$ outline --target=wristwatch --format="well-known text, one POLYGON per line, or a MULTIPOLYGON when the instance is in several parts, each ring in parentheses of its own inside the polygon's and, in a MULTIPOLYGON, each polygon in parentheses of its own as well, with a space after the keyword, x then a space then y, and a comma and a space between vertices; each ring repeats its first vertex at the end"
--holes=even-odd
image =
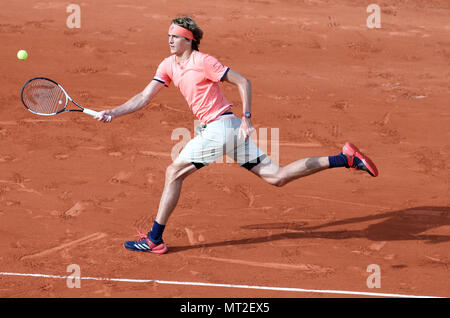
POLYGON ((243 117, 250 118, 251 118, 251 113, 249 112, 245 112, 243 115, 243 117))

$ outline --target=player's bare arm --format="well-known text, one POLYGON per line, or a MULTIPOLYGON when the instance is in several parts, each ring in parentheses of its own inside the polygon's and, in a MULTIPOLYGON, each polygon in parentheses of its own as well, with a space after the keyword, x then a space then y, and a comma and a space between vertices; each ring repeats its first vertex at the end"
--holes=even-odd
POLYGON ((111 110, 107 110, 100 112, 100 116, 98 118, 99 121, 106 122, 110 122, 114 118, 128 114, 136 111, 148 105, 153 98, 160 90, 165 84, 152 80, 146 87, 143 91, 133 97, 123 104, 111 110))
MULTIPOLYGON (((232 69, 229 69, 224 79, 226 81, 237 86, 238 86, 239 91, 243 106, 242 114, 251 113, 252 91, 251 82, 245 77, 232 69)), ((254 129, 250 118, 243 116, 242 119, 242 123, 239 130, 238 136, 247 139, 251 133, 254 129)))

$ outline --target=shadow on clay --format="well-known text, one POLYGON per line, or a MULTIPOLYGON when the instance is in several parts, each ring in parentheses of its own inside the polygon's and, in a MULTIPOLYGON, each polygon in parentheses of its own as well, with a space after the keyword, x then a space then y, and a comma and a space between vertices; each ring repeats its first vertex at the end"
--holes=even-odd
POLYGON ((450 224, 450 207, 428 206, 421 206, 407 209, 335 221, 313 226, 307 226, 306 222, 290 222, 271 223, 247 225, 241 227, 242 229, 255 230, 279 230, 284 232, 271 235, 209 243, 201 244, 190 246, 174 246, 170 248, 171 252, 178 252, 193 249, 252 244, 271 242, 280 240, 293 239, 312 238, 335 239, 335 240, 357 238, 365 238, 372 241, 390 241, 411 240, 422 241, 435 244, 450 241, 450 235, 426 234, 420 234, 426 231, 450 224), (342 226, 372 221, 380 220, 380 222, 368 225, 366 228, 359 230, 347 230, 323 231, 323 229, 335 226, 342 226))

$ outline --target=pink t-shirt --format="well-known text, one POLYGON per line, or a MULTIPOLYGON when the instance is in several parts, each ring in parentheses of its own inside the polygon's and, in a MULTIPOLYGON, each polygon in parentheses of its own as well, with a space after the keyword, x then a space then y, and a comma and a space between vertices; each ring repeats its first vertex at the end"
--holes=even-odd
POLYGON ((204 123, 208 123, 214 120, 221 114, 232 106, 226 99, 219 85, 219 83, 225 76, 229 69, 212 56, 194 50, 189 58, 184 64, 180 65, 176 62, 176 56, 172 55, 162 61, 159 66, 154 77, 155 80, 169 86, 172 81, 176 87, 180 89, 194 115, 204 123))

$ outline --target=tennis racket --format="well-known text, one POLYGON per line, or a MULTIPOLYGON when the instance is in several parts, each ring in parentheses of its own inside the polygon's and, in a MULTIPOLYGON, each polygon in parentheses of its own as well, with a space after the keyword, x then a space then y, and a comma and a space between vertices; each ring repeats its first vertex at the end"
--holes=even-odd
MULTIPOLYGON (((65 112, 82 112, 94 117, 99 117, 100 113, 90 109, 82 107, 71 98, 60 84, 48 78, 42 77, 37 77, 29 80, 23 85, 21 92, 21 100, 25 107, 34 114, 48 116, 59 114, 65 112), (67 108, 69 101, 79 108, 73 109, 69 109, 67 108)), ((108 121, 111 121, 111 116, 108 116, 108 121)))

